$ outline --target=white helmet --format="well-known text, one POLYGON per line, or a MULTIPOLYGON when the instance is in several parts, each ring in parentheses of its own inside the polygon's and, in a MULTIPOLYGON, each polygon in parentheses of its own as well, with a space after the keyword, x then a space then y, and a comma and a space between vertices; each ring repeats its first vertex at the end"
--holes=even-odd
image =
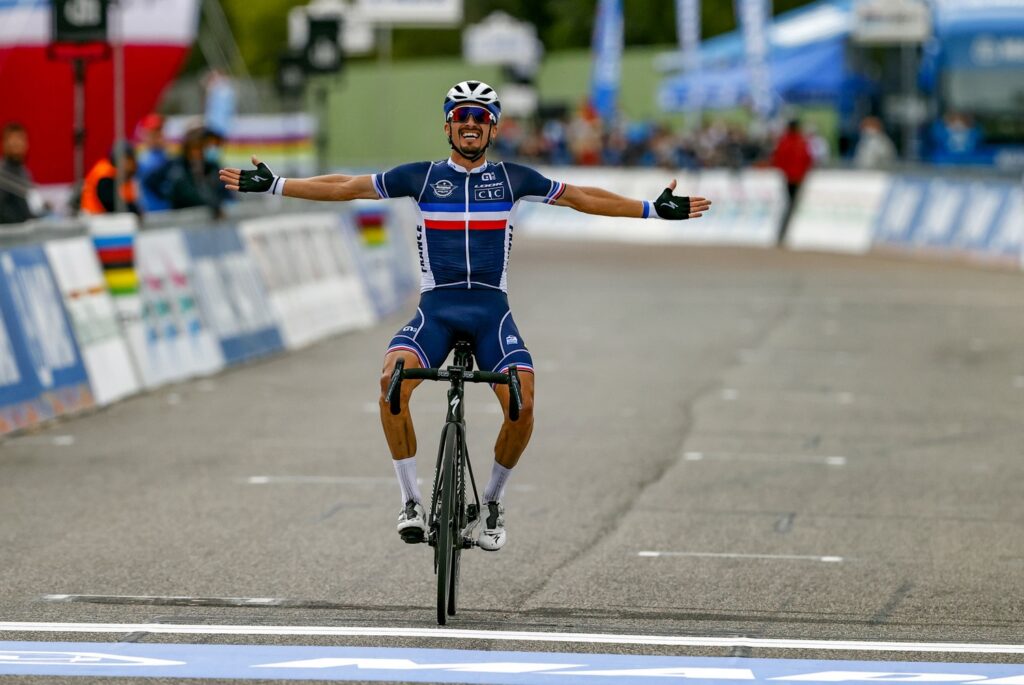
POLYGON ((444 110, 446 119, 452 110, 459 105, 467 103, 474 103, 482 105, 491 112, 495 119, 495 123, 500 119, 501 111, 501 105, 495 90, 487 84, 479 81, 463 81, 453 86, 448 92, 444 101, 444 110))

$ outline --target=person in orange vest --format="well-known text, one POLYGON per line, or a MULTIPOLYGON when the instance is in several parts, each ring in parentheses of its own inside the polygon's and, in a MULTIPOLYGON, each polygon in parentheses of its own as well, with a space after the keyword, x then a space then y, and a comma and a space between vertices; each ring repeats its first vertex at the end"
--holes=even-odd
MULTIPOLYGON (((87 214, 102 214, 116 211, 115 189, 117 177, 117 172, 114 161, 118 151, 113 148, 109 155, 99 160, 84 178, 81 197, 81 210, 87 214)), ((123 180, 120 190, 120 195, 124 202, 124 209, 141 215, 135 178, 136 168, 135 153, 131 146, 126 144, 120 147, 120 162, 122 166, 123 180)))

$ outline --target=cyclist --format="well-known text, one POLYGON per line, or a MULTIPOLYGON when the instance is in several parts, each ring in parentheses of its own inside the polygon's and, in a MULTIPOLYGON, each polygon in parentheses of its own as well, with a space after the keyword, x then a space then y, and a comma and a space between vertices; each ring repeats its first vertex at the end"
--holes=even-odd
POLYGON ((353 176, 336 174, 302 179, 278 177, 254 156, 255 170, 223 169, 219 178, 233 191, 270 193, 309 200, 342 201, 357 199, 413 198, 418 208, 417 240, 421 274, 421 299, 412 320, 393 337, 385 355, 381 380, 380 416, 400 487, 402 507, 396 528, 404 541, 414 543, 424 540, 427 524, 416 472, 417 442, 408 406, 410 394, 420 381, 402 383, 401 412, 393 416, 383 398, 396 360, 403 359, 407 368, 440 366, 450 354, 457 336, 470 337, 480 369, 504 373, 512 363, 521 371, 522 407, 518 422, 509 420, 509 388, 494 386, 505 417, 497 438, 491 476, 483 494, 485 523, 476 543, 484 550, 496 551, 506 543, 503 496, 509 476, 527 445, 533 428, 534 372, 533 361, 508 307, 506 274, 513 235, 514 211, 520 201, 546 202, 601 216, 680 220, 700 217, 712 204, 704 198, 674 196, 674 179, 655 201, 634 200, 597 188, 574 186, 549 179, 529 167, 507 162, 490 162, 484 156, 498 134, 502 106, 494 89, 481 81, 463 81, 453 86, 443 99, 444 129, 452 152, 447 159, 404 164, 379 174, 353 176))

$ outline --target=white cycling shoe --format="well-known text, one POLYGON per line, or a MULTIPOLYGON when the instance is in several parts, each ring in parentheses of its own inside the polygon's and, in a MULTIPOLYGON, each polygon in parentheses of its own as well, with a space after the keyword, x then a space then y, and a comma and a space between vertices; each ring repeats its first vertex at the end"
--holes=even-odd
POLYGON ((397 530, 403 541, 410 544, 421 543, 425 540, 426 532, 426 517, 424 507, 419 503, 410 499, 399 514, 397 525, 397 530))
POLYGON ((504 507, 498 502, 486 502, 484 526, 477 539, 477 545, 482 549, 488 551, 498 551, 504 546, 507 540, 507 536, 504 524, 504 507))

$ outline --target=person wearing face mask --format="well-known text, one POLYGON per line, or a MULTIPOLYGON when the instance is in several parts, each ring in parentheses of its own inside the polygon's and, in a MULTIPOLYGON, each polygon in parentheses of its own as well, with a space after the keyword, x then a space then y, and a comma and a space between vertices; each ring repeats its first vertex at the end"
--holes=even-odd
POLYGON ((222 207, 229 194, 218 180, 218 164, 210 161, 208 157, 208 129, 197 127, 187 131, 182 143, 181 154, 169 164, 162 186, 172 208, 177 209, 206 206, 210 208, 216 218, 222 216, 222 207))

